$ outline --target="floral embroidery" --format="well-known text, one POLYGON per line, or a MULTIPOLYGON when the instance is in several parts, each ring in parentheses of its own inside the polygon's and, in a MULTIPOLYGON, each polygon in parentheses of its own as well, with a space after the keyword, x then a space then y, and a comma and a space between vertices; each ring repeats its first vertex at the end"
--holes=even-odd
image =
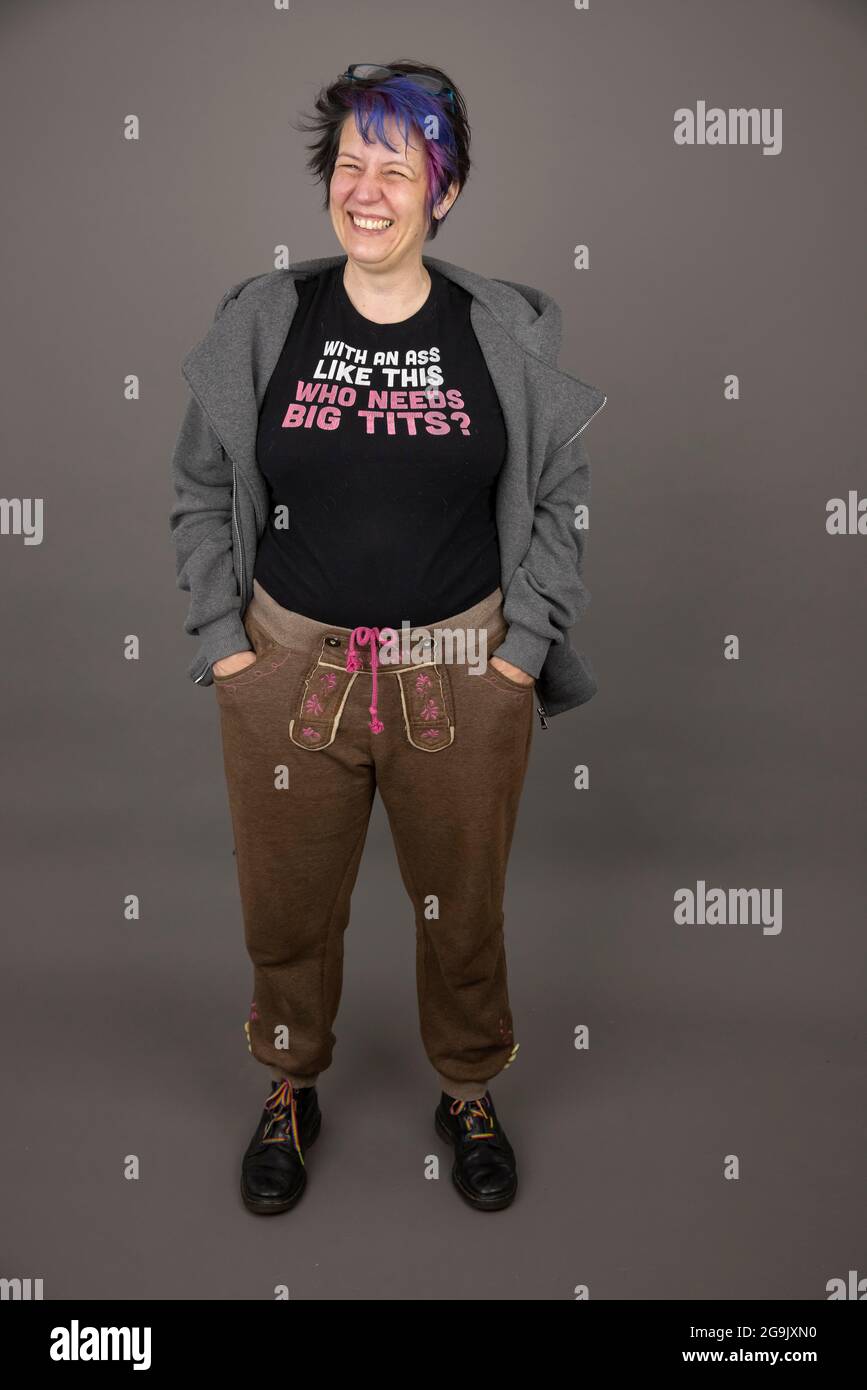
POLYGON ((450 701, 444 681, 444 675, 434 663, 430 663, 427 670, 398 672, 406 735, 410 744, 427 752, 437 752, 450 744, 454 736, 451 720, 450 701))
POLYGON ((318 731, 308 725, 302 729, 302 736, 314 742, 320 741, 321 735, 318 731))
POLYGON ((510 1066, 515 1059, 518 1049, 519 1051, 520 1044, 516 1043, 512 1049, 508 1060, 504 1065, 504 1071, 509 1066, 510 1066))
MULTIPOLYGON (((511 1026, 507 1026, 505 1019, 499 1018, 498 1027, 501 1037, 505 1043, 513 1043, 513 1034, 511 1026)), ((503 1069, 505 1069, 513 1063, 521 1044, 514 1043, 503 1069)))
POLYGON ((304 709, 308 714, 315 716, 323 713, 324 708, 317 694, 311 693, 305 702, 304 709))
POLYGON ((332 672, 324 672, 320 674, 320 685, 329 693, 333 691, 336 685, 337 681, 336 675, 332 672))
POLYGON ((259 1016, 255 1000, 251 1002, 248 1018, 244 1023, 244 1031, 248 1050, 252 1055, 251 1022, 259 1022, 259 1016))

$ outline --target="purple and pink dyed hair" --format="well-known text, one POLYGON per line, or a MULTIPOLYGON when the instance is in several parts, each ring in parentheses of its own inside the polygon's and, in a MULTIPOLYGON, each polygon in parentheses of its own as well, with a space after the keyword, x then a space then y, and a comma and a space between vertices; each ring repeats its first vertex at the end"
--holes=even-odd
POLYGON ((400 75, 381 80, 358 82, 341 77, 320 92, 314 103, 317 115, 299 129, 318 136, 309 147, 308 170, 325 185, 324 208, 328 208, 331 179, 339 150, 340 133, 349 112, 354 114, 358 131, 367 144, 377 140, 394 150, 386 135, 384 120, 393 119, 405 142, 414 137, 424 148, 427 159, 428 185, 425 205, 429 224, 428 239, 433 240, 445 218, 435 219, 432 214, 434 206, 455 180, 462 190, 470 173, 469 149, 470 133, 465 103, 453 81, 439 68, 409 60, 400 60, 383 65, 398 70, 400 75), (412 81, 412 72, 432 73, 442 79, 443 86, 452 89, 453 97, 435 95, 412 81), (435 117, 437 138, 431 137, 430 117, 435 117))

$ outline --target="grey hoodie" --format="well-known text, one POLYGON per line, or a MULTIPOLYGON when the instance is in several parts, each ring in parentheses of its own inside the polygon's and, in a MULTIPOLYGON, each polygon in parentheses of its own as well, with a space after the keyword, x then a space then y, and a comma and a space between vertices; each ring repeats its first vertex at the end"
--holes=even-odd
MULTIPOLYGON (((499 398, 507 431, 507 454, 497 482, 496 508, 506 637, 495 654, 536 677, 540 719, 568 710, 591 698, 597 687, 590 663, 572 648, 568 635, 590 598, 581 578, 583 531, 575 528, 575 508, 588 500, 590 466, 581 434, 608 399, 601 390, 558 369, 562 312, 544 291, 506 280, 492 279, 425 255, 422 262, 472 293, 471 321, 499 398)), ((191 595, 184 629, 200 641, 188 674, 200 685, 211 685, 214 662, 251 646, 241 618, 250 600, 257 543, 267 524, 269 501, 266 482, 256 463, 257 415, 298 304, 295 280, 346 261, 345 254, 304 261, 242 280, 222 296, 211 328, 181 363, 191 393, 170 465, 176 498, 170 516, 179 587, 191 595)))

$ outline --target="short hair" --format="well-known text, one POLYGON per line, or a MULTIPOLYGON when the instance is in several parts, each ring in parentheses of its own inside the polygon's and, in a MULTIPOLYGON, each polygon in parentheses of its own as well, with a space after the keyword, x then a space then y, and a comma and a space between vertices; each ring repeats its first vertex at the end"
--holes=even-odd
POLYGON ((439 68, 409 60, 400 60, 383 65, 399 71, 400 76, 380 79, 354 80, 342 76, 319 92, 314 102, 316 115, 298 129, 318 136, 308 147, 311 152, 306 168, 325 185, 324 208, 329 208, 331 181, 339 149, 340 134, 348 113, 354 112, 357 130, 368 145, 374 141, 369 132, 372 125, 377 139, 393 149, 385 135, 384 118, 393 117, 407 144, 413 131, 420 135, 427 163, 428 184, 425 205, 428 224, 427 240, 435 238, 445 217, 433 218, 433 208, 455 180, 461 192, 470 174, 470 131, 464 99, 452 80, 439 68), (447 93, 434 94, 411 80, 413 72, 433 73, 454 94, 451 99, 447 93), (426 124, 435 116, 435 126, 426 124))

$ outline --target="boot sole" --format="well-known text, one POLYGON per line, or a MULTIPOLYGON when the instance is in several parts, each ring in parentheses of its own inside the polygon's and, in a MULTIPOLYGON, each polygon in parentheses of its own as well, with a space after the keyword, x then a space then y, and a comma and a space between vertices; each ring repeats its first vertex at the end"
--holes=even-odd
MULTIPOLYGON (((298 1190, 288 1199, 258 1199, 250 1197, 246 1191, 242 1172, 240 1187, 242 1200, 247 1210, 255 1214, 278 1214, 291 1209, 297 1204, 306 1189, 307 1182, 306 1167, 303 1171, 303 1180, 298 1190)), ((303 1144, 304 1157, 318 1136, 321 1128, 321 1111, 317 1116, 313 1131, 303 1144)))
MULTIPOLYGON (((517 1181, 511 1193, 504 1196, 486 1199, 470 1193, 460 1182, 457 1171, 456 1161, 451 1174, 453 1183, 459 1193, 467 1203, 477 1210, 486 1211, 495 1211, 505 1209, 513 1202, 518 1190, 517 1181)), ((438 1135, 454 1149, 454 1139, 437 1111, 435 1111, 435 1128, 438 1135)))

